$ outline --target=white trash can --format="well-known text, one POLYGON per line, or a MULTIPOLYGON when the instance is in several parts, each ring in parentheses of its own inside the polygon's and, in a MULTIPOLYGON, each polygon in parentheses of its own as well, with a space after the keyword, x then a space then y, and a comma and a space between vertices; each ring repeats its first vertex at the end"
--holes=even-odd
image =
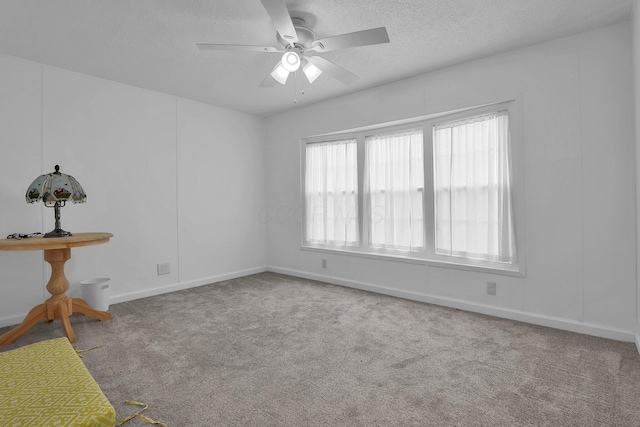
POLYGON ((93 308, 100 311, 108 311, 109 307, 109 293, 108 289, 110 285, 110 278, 96 278, 87 280, 81 282, 81 291, 83 299, 93 308))

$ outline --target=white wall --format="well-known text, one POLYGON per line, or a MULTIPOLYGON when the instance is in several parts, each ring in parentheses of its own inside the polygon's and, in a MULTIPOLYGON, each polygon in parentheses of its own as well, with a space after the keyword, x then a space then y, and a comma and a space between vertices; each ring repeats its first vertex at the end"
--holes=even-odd
MULTIPOLYGON (((633 49, 635 100, 635 115, 636 159, 636 234, 637 248, 640 248, 640 218, 640 172, 640 142, 640 1, 636 0, 634 5, 633 26, 633 40, 632 45, 633 49)), ((636 317, 637 325, 636 331, 640 332, 640 277, 637 277, 637 313, 636 317)), ((636 337, 636 344, 640 352, 640 334, 636 337)), ((638 249, 636 266, 640 265, 640 249, 638 249)))
MULTIPOLYGON (((70 295, 79 295, 79 281, 94 277, 111 277, 112 303, 262 271, 266 266, 266 232, 259 213, 264 204, 264 155, 263 150, 264 118, 206 105, 0 55, 0 237, 15 232, 50 231, 53 227, 53 210, 25 203, 24 194, 30 182, 40 174, 51 172, 57 163, 63 171, 77 178, 87 192, 87 203, 62 208, 62 228, 73 232, 106 231, 115 235, 109 244, 74 249, 66 267, 66 274, 71 283, 70 295), (157 276, 156 263, 171 263, 171 274, 157 276)), ((50 271, 40 252, 0 252, 0 326, 18 323, 32 306, 42 302, 48 295, 44 288, 50 271)))
POLYGON ((563 328, 628 340, 636 326, 636 280, 635 193, 635 175, 632 79, 631 26, 628 22, 423 75, 267 118, 268 243, 269 265, 278 271, 563 328), (490 103, 511 100, 519 97, 523 105, 524 193, 525 219, 526 277, 520 278, 423 265, 301 250, 299 148, 302 137, 490 103), (486 296, 486 281, 497 281, 498 296, 486 296), (321 269, 321 258, 328 259, 328 269, 321 269))
MULTIPOLYGON (((25 62, 14 61, 8 58, 0 56, 0 154, 0 236, 4 237, 13 232, 41 231, 41 213, 39 209, 27 204, 20 189, 26 184, 24 193, 32 180, 41 173, 41 68, 25 62)), ((4 318, 20 313, 25 313, 36 303, 42 302, 44 296, 42 254, 34 252, 21 253, 13 252, 0 253, 0 323, 4 318)))

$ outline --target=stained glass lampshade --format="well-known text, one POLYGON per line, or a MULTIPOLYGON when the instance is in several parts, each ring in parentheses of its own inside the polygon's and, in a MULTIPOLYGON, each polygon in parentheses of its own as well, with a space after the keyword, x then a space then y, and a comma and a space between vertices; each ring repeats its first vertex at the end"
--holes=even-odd
POLYGON ((55 172, 42 175, 34 180, 29 187, 26 194, 26 199, 27 203, 32 203, 42 200, 47 207, 54 207, 55 211, 55 229, 43 236, 46 238, 72 236, 70 232, 61 229, 60 218, 60 208, 65 206, 66 202, 70 200, 74 203, 82 203, 86 201, 86 195, 82 187, 76 179, 69 175, 59 172, 59 166, 55 165, 55 172))

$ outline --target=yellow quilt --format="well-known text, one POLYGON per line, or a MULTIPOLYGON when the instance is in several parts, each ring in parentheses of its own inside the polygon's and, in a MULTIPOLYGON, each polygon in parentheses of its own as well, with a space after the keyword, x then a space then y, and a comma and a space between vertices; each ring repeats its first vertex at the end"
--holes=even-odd
POLYGON ((0 427, 61 427, 72 426, 76 427, 115 426, 115 411, 69 342, 67 338, 57 338, 29 345, 16 349, 0 353, 0 427))

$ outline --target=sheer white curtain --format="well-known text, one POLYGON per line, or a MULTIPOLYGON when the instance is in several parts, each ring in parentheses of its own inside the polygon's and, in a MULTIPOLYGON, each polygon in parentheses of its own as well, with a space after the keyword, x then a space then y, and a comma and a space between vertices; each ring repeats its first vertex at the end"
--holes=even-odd
POLYGON ((356 139, 322 143, 306 144, 305 196, 306 218, 306 241, 310 243, 347 245, 355 245, 358 241, 358 196, 357 173, 357 148, 356 139))
POLYGON ((510 182, 509 145, 509 120, 506 110, 495 113, 437 125, 434 130, 434 152, 436 247, 437 254, 508 263, 517 262, 515 242, 510 182))
POLYGON ((364 199, 364 215, 368 233, 368 246, 375 248, 384 248, 408 251, 417 251, 424 250, 423 190, 424 182, 423 129, 414 129, 385 135, 369 136, 365 138, 364 199))

